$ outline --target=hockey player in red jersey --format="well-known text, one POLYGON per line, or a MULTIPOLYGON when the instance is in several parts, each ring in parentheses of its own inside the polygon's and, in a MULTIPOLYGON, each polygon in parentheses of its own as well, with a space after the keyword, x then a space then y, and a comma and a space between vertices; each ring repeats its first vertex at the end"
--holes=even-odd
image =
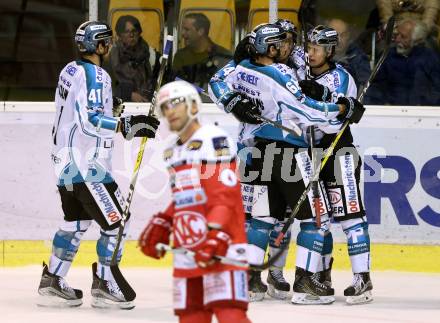
POLYGON ((236 145, 224 131, 214 125, 201 125, 197 117, 201 104, 200 97, 192 85, 184 81, 175 81, 167 84, 161 88, 158 94, 158 105, 162 114, 168 120, 170 130, 176 133, 178 137, 175 144, 165 150, 164 156, 170 175, 170 181, 172 192, 172 201, 165 211, 154 215, 141 235, 139 241, 142 252, 146 255, 158 259, 164 256, 164 251, 157 251, 156 246, 159 243, 169 244, 169 236, 172 235, 173 248, 183 247, 196 253, 194 257, 183 254, 175 254, 173 262, 174 269, 173 276, 174 311, 181 323, 200 323, 211 322, 212 316, 216 316, 218 322, 250 322, 246 314, 248 303, 247 272, 245 268, 222 264, 216 260, 216 256, 225 256, 246 263, 246 245, 245 222, 239 181, 236 174, 236 145))

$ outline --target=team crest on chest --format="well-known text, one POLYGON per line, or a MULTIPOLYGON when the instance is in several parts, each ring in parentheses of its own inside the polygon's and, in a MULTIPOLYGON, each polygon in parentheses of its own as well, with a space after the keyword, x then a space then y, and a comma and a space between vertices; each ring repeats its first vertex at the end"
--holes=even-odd
POLYGON ((207 231, 207 225, 205 217, 201 214, 197 212, 189 211, 180 211, 175 214, 174 219, 174 235, 179 244, 184 247, 189 248, 193 247, 201 243, 206 239, 207 231))

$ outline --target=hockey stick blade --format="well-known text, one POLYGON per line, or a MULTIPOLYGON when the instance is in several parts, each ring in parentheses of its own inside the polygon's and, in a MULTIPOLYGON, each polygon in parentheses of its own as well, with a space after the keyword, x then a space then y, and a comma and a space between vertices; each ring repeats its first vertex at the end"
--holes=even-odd
MULTIPOLYGON (((142 137, 141 143, 132 176, 129 188, 128 196, 126 201, 126 205, 123 211, 122 217, 117 236, 115 248, 113 252, 110 267, 112 273, 114 278, 121 290, 124 296, 128 301, 132 301, 136 297, 136 293, 124 277, 121 272, 118 265, 117 257, 122 239, 123 233, 125 226, 125 222, 128 217, 129 212, 135 188, 147 141, 147 137, 142 137)), ((165 71, 169 55, 172 49, 173 37, 171 34, 166 37, 166 42, 161 60, 161 63, 154 93, 151 102, 149 111, 149 115, 153 115, 154 112, 157 94, 160 88, 165 71)))
MULTIPOLYGON (((194 258, 195 252, 192 251, 188 249, 181 247, 177 248, 173 248, 170 246, 166 244, 161 243, 157 243, 155 247, 157 251, 166 251, 170 252, 174 254, 181 254, 186 255, 194 258)), ((240 261, 233 259, 221 256, 214 256, 214 258, 222 264, 234 266, 243 268, 244 269, 249 269, 249 265, 240 261)))

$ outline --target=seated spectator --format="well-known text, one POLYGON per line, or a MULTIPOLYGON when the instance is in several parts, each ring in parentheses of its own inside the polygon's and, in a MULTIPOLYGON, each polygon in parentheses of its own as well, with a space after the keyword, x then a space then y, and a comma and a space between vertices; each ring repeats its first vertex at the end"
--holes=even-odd
POLYGON ((395 15, 398 21, 406 18, 410 18, 421 21, 427 26, 426 32, 431 32, 436 24, 436 20, 440 7, 440 2, 437 0, 376 0, 376 2, 379 12, 382 24, 385 24, 392 15, 395 15))
POLYGON ((232 59, 232 53, 228 50, 214 43, 209 37, 210 23, 209 19, 203 13, 190 13, 183 18, 181 36, 183 38, 185 47, 178 50, 175 55, 173 61, 173 74, 178 77, 206 89, 209 81, 216 71, 225 65, 228 61, 232 59))
POLYGON ((141 37, 142 29, 138 19, 130 15, 120 16, 117 22, 115 28, 118 37, 110 52, 111 73, 116 82, 115 86, 114 95, 120 97, 125 101, 140 102, 150 101, 154 90, 154 83, 158 72, 160 55, 141 37))
POLYGON ((440 6, 440 0, 376 0, 376 2, 382 24, 385 25, 389 18, 393 15, 396 17, 397 22, 406 18, 411 18, 423 22, 426 26, 424 38, 425 38, 425 46, 438 50, 440 49, 437 43, 437 35, 439 32, 439 27, 436 23, 437 17, 439 16, 440 6))
POLYGON ((356 42, 352 41, 352 39, 348 24, 340 19, 332 19, 327 22, 327 26, 336 30, 339 36, 339 42, 335 52, 334 60, 344 66, 353 77, 359 92, 364 87, 371 73, 371 70, 368 56, 356 42))
POLYGON ((399 23, 396 28, 397 32, 395 39, 395 47, 391 48, 389 53, 367 93, 364 103, 369 104, 412 105, 429 105, 431 106, 440 105, 440 58, 436 51, 424 46, 424 40, 423 35, 426 35, 424 23, 410 18, 406 18, 399 23))

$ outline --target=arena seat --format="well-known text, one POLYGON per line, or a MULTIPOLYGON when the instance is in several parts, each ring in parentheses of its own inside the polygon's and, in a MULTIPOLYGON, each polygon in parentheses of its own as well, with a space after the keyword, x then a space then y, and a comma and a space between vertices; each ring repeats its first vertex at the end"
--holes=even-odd
MULTIPOLYGON (((247 30, 250 31, 256 26, 260 24, 269 22, 269 1, 265 0, 250 0, 250 6, 248 20, 247 30)), ((292 21, 295 25, 299 27, 298 20, 298 12, 301 4, 301 0, 278 0, 278 18, 288 19, 292 21)))
POLYGON ((143 30, 142 35, 141 35, 146 42, 160 52, 162 51, 164 19, 164 8, 162 0, 110 0, 108 16, 108 21, 114 31, 114 29, 118 18, 124 15, 131 15, 135 17, 139 20, 143 30))
MULTIPOLYGON (((227 49, 231 50, 234 48, 235 34, 235 0, 217 0, 213 1, 199 0, 180 0, 180 9, 178 27, 178 33, 179 35, 183 18, 190 13, 204 13, 211 22, 209 36, 215 43, 220 45, 227 49)), ((179 38, 179 48, 183 47, 183 43, 179 38)))

